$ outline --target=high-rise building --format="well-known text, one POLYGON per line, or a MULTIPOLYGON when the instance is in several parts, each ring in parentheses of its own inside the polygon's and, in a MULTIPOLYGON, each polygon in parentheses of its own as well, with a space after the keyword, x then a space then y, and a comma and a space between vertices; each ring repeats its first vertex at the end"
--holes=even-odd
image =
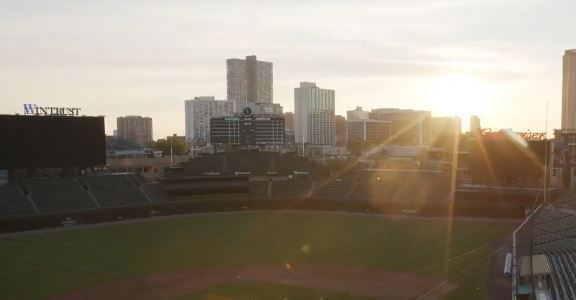
POLYGON ((430 141, 430 125, 431 113, 428 111, 424 111, 390 108, 385 108, 381 109, 373 109, 370 114, 370 120, 391 121, 392 140, 391 143, 394 144, 409 146, 424 145, 428 145, 430 141))
POLYGON ((217 117, 229 116, 233 114, 234 105, 232 101, 222 100, 215 100, 214 96, 205 97, 195 97, 194 99, 185 101, 185 109, 186 139, 189 145, 203 146, 210 143, 210 118, 217 117))
POLYGON ((260 114, 275 115, 279 116, 283 114, 283 108, 280 104, 276 103, 248 103, 242 110, 246 107, 249 107, 254 114, 260 114))
POLYGON ((477 115, 473 115, 470 119, 470 132, 475 133, 479 132, 481 129, 481 123, 480 119, 477 115))
POLYGON ((303 143, 311 145, 335 145, 335 94, 334 90, 322 89, 316 86, 316 84, 311 82, 301 82, 299 87, 294 89, 294 108, 295 112, 294 117, 295 143, 303 143))
POLYGON ((348 121, 363 120, 368 120, 369 118, 370 112, 368 111, 364 111, 362 107, 357 106, 356 109, 348 111, 347 112, 347 119, 348 121))
POLYGON ((562 114, 561 127, 563 130, 568 129, 576 129, 576 48, 571 50, 566 50, 563 59, 563 78, 562 101, 562 114))
POLYGON ((227 59, 226 63, 227 71, 227 97, 229 101, 233 101, 235 105, 235 112, 239 112, 250 103, 273 103, 273 64, 270 62, 258 61, 255 56, 247 56, 246 59, 227 59))
POLYGON ((127 140, 132 141, 144 146, 150 144, 153 140, 152 119, 148 117, 136 116, 126 116, 122 117, 117 117, 117 136, 123 138, 127 140))

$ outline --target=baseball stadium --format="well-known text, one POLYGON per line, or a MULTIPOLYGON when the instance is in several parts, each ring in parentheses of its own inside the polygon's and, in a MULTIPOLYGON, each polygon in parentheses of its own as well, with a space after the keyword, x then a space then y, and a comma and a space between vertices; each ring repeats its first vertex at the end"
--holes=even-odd
POLYGON ((277 153, 254 149, 201 155, 164 169, 161 176, 143 176, 137 172, 108 168, 107 153, 119 144, 105 137, 103 117, 66 117, 0 116, 0 139, 15 146, 0 148, 0 168, 9 170, 0 190, 0 299, 445 299, 575 299, 576 261, 571 233, 576 204, 568 197, 558 197, 556 190, 540 186, 545 144, 531 142, 518 149, 510 139, 479 137, 454 154, 449 166, 422 167, 430 162, 405 167, 408 163, 372 161, 364 157, 351 158, 335 169, 292 153, 277 153), (536 298, 539 293, 552 298, 536 298))

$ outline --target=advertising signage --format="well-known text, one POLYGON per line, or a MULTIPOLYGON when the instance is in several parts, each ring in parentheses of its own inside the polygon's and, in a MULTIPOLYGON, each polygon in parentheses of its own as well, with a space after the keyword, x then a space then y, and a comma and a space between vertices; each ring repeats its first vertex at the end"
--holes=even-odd
POLYGON ((24 110, 24 115, 48 116, 78 116, 81 109, 80 108, 66 107, 57 107, 41 106, 34 104, 23 104, 24 110))

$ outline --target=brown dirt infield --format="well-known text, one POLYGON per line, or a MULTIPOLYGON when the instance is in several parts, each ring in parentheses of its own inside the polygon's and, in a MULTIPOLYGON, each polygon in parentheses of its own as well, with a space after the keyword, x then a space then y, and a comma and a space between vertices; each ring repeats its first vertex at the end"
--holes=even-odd
POLYGON ((97 287, 79 290, 58 298, 59 300, 136 299, 142 300, 159 299, 173 299, 179 296, 193 294, 223 284, 237 284, 263 282, 284 284, 309 288, 330 290, 371 297, 378 299, 402 300, 407 299, 438 299, 457 287, 452 283, 443 284, 444 279, 409 274, 357 267, 322 265, 297 265, 295 266, 262 266, 215 268, 198 268, 186 271, 159 273, 128 279, 114 281, 97 287), (423 297, 419 297, 436 287, 435 291, 423 297))

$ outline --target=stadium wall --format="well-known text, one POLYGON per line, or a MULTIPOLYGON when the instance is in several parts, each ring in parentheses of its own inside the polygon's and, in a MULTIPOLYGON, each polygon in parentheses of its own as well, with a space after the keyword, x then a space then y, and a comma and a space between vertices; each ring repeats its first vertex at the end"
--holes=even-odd
POLYGON ((385 214, 400 215, 398 214, 431 217, 465 216, 472 217, 514 218, 523 218, 525 206, 511 203, 502 203, 495 207, 493 203, 458 199, 452 204, 446 203, 424 203, 417 206, 401 202, 382 202, 376 208, 372 202, 364 201, 358 201, 308 198, 295 200, 281 199, 254 199, 247 196, 233 199, 203 199, 191 201, 172 201, 136 206, 86 210, 63 213, 55 213, 21 217, 8 217, 0 219, 0 233, 42 229, 65 226, 66 222, 71 225, 78 224, 90 224, 130 219, 147 218, 159 216, 199 213, 234 211, 257 210, 297 210, 385 214))

